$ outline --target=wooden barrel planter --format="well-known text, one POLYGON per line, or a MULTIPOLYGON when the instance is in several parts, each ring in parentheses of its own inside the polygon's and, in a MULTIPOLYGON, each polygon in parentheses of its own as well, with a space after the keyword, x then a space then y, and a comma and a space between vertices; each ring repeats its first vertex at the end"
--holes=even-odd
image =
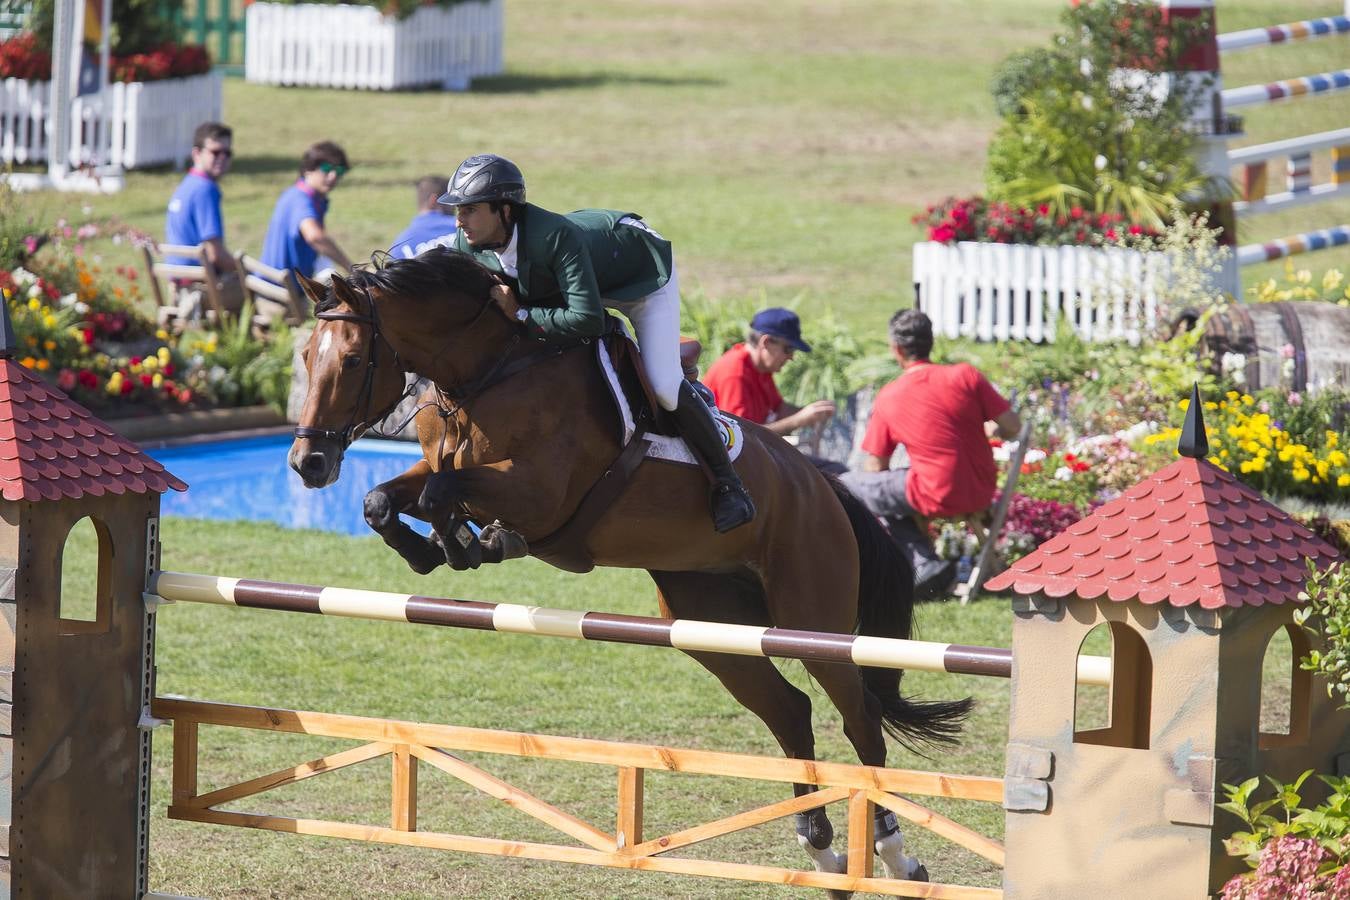
MULTIPOLYGON (((1245 356, 1245 388, 1250 391, 1281 386, 1298 393, 1334 385, 1350 387, 1350 308, 1324 302, 1303 301, 1232 305, 1208 318, 1200 345, 1203 354, 1212 358, 1216 372, 1225 353, 1236 353, 1245 356)), ((1198 319, 1197 313, 1189 310, 1178 316, 1179 327, 1193 326, 1198 319)))

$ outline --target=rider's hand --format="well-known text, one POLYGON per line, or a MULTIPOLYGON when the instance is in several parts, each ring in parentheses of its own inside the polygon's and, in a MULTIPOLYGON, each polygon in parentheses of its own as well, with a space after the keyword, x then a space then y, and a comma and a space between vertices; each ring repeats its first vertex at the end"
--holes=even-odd
POLYGON ((521 308, 514 292, 509 286, 502 284, 496 284, 490 290, 490 297, 508 318, 515 320, 517 311, 521 308))
POLYGON ((825 400, 817 400, 800 409, 797 414, 800 423, 797 427, 814 427, 822 425, 833 417, 836 411, 836 406, 833 401, 825 400))

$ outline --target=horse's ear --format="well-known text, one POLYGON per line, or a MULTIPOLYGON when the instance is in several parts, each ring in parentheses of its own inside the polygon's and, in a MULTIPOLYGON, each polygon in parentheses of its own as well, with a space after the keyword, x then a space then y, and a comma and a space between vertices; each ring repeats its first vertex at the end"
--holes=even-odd
POLYGON ((331 278, 330 285, 337 300, 345 305, 353 307, 357 305, 356 293, 345 277, 334 273, 331 278))
POLYGON ((326 289, 324 285, 298 272, 294 272, 295 276, 300 287, 311 303, 317 306, 322 300, 326 293, 326 289))

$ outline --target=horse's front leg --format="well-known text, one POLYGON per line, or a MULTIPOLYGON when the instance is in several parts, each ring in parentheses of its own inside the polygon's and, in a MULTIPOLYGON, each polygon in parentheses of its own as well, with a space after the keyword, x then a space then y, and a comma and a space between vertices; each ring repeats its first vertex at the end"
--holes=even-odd
POLYGON ((481 563, 498 563, 528 555, 528 547, 523 537, 497 520, 488 525, 475 537, 469 526, 467 507, 492 515, 511 508, 510 504, 522 495, 533 497, 540 508, 548 506, 552 500, 549 487, 531 485, 527 470, 509 459, 494 463, 440 471, 429 476, 418 503, 422 517, 431 523, 444 547, 447 560, 454 569, 476 568, 481 563))
POLYGON ((428 574, 445 561, 444 552, 435 542, 420 535, 399 518, 400 512, 417 516, 417 504, 431 471, 429 464, 421 459, 405 473, 372 489, 364 499, 363 512, 367 524, 419 574, 428 574))

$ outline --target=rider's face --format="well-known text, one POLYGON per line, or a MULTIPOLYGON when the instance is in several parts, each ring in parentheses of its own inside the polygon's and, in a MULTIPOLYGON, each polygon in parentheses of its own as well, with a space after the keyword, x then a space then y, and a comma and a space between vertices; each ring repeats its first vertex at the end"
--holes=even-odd
POLYGON ((488 203, 474 203, 455 207, 455 216, 458 228, 470 246, 495 245, 504 243, 507 238, 507 231, 498 213, 493 211, 488 203))

